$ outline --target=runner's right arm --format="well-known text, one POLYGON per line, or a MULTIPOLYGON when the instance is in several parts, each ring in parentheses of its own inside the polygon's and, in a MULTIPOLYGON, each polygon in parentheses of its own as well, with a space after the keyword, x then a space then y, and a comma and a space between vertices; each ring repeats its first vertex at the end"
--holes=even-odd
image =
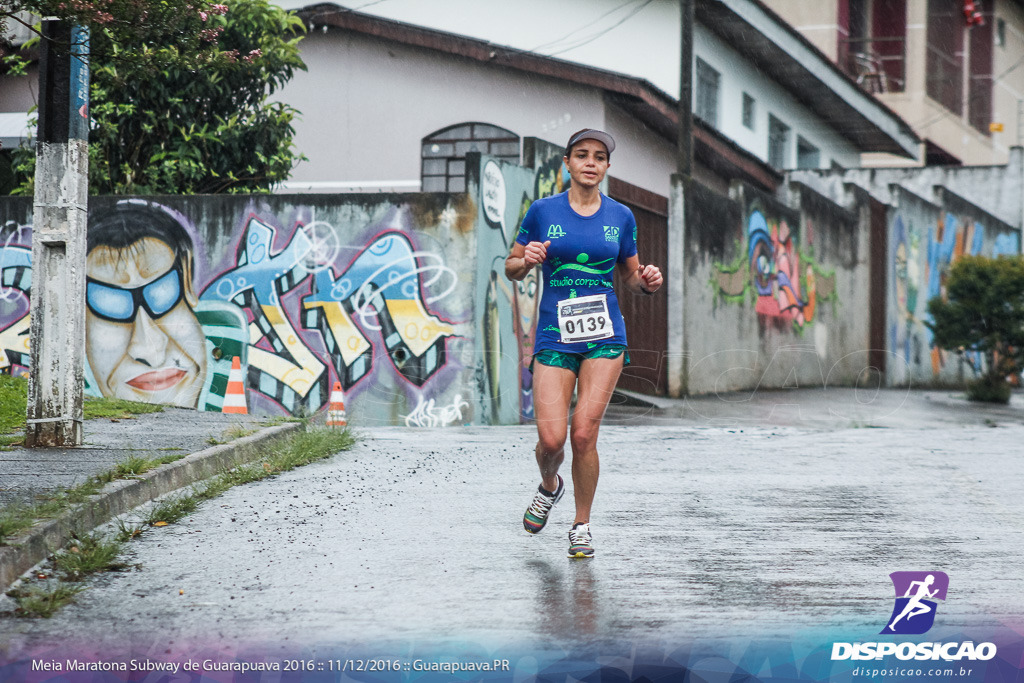
POLYGON ((546 259, 546 249, 551 243, 549 239, 543 243, 534 241, 524 245, 517 242, 513 244, 512 250, 505 263, 505 273, 510 280, 522 281, 530 271, 546 259))

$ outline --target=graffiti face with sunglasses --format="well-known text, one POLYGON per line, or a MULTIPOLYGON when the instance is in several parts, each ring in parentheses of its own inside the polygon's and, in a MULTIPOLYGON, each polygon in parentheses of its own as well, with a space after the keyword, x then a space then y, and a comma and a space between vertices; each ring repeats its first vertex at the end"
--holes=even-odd
POLYGON ((166 212, 144 204, 122 203, 89 222, 86 295, 87 355, 92 373, 103 396, 194 407, 204 382, 206 369, 205 335, 193 311, 196 302, 191 283, 192 243, 182 226, 166 212))

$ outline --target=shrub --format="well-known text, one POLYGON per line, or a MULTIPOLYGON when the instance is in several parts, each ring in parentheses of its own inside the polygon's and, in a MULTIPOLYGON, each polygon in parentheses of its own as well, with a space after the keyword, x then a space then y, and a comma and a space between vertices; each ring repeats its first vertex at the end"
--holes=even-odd
POLYGON ((933 322, 926 323, 934 334, 934 343, 941 348, 962 354, 979 377, 967 387, 970 400, 1007 403, 1011 393, 1006 377, 1020 373, 1024 363, 1024 258, 1003 256, 996 258, 977 256, 964 256, 952 265, 945 284, 945 296, 934 297, 927 305, 933 322))

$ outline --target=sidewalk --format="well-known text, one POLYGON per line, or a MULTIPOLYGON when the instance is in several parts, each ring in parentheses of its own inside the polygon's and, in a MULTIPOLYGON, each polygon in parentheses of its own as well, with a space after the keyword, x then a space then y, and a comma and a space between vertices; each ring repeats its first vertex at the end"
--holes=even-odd
POLYGON ((84 445, 79 448, 14 448, 0 452, 0 507, 31 503, 40 496, 60 492, 87 482, 93 476, 108 472, 119 463, 133 457, 151 460, 173 455, 182 457, 137 477, 112 481, 81 504, 72 505, 54 517, 37 523, 0 543, 0 591, 5 590, 16 578, 60 547, 74 534, 89 530, 131 509, 162 495, 207 478, 252 458, 261 447, 286 436, 301 426, 294 422, 269 426, 270 418, 188 410, 169 407, 162 412, 115 419, 103 418, 87 420, 84 425, 84 445))
POLYGON ((143 414, 130 419, 92 419, 84 422, 84 446, 75 449, 14 447, 9 450, 0 450, 0 507, 19 502, 30 502, 33 496, 67 488, 83 483, 90 477, 110 470, 119 462, 133 456, 150 459, 177 454, 185 455, 208 448, 216 442, 229 441, 231 431, 257 429, 268 421, 267 417, 225 414, 168 407, 163 412, 143 414))

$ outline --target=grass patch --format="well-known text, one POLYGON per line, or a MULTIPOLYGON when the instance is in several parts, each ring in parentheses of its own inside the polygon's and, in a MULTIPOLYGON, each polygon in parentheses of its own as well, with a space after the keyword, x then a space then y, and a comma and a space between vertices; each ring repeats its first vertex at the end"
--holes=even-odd
POLYGON ((297 434, 281 447, 267 452, 255 463, 244 464, 215 476, 202 485, 196 487, 191 494, 170 497, 151 510, 142 521, 149 526, 162 526, 176 522, 195 511, 201 501, 212 499, 235 486, 261 480, 279 473, 326 458, 333 454, 351 447, 355 442, 355 438, 349 430, 317 429, 297 434))
POLYGON ((146 458, 139 456, 132 456, 118 463, 113 470, 103 475, 98 475, 98 478, 103 478, 107 481, 136 477, 162 465, 179 460, 185 457, 185 453, 163 455, 156 458, 146 458))
POLYGON ((355 436, 349 429, 339 430, 328 428, 320 428, 302 432, 288 441, 282 449, 274 452, 271 458, 271 465, 280 471, 285 471, 317 461, 322 460, 338 452, 351 448, 356 442, 355 436))
POLYGON ((193 495, 176 495, 166 499, 153 508, 144 519, 146 524, 154 526, 174 523, 191 513, 198 507, 199 499, 193 495))
POLYGON ((4 545, 5 539, 15 536, 22 530, 28 527, 34 522, 34 518, 31 512, 31 506, 23 504, 11 504, 0 511, 0 546, 4 545))
POLYGON ((125 460, 117 463, 114 469, 111 473, 115 478, 126 478, 136 476, 147 472, 155 466, 152 460, 139 456, 130 456, 125 460))
POLYGON ((197 491, 196 496, 202 500, 210 499, 235 486, 261 480, 286 471, 324 459, 340 451, 349 449, 355 442, 355 437, 349 429, 340 431, 327 428, 320 428, 299 433, 282 445, 268 452, 254 463, 246 464, 220 474, 208 481, 205 486, 197 491))
POLYGON ((262 425, 251 427, 247 427, 240 424, 235 424, 223 431, 220 437, 212 436, 208 437, 206 441, 211 445, 220 445, 255 433, 259 431, 267 425, 262 425))
POLYGON ((120 419, 130 419, 139 414, 145 414, 163 412, 164 406, 160 404, 155 404, 129 401, 125 399, 86 397, 83 406, 84 415, 85 419, 109 418, 120 419))
POLYGON ((134 477, 167 463, 186 457, 184 453, 176 453, 150 459, 134 456, 120 462, 111 470, 92 476, 83 483, 77 486, 39 497, 30 504, 13 505, 0 509, 0 546, 5 545, 8 540, 31 526, 38 520, 56 517, 73 505, 81 503, 99 492, 107 483, 119 479, 134 477))
POLYGON ((267 427, 296 422, 307 422, 308 418, 297 417, 288 415, 290 416, 275 416, 265 421, 263 426, 267 427))
MULTIPOLYGON (((13 445, 22 441, 26 425, 27 397, 27 379, 0 373, 0 447, 13 445)), ((135 402, 121 399, 85 397, 83 408, 85 419, 105 418, 128 419, 137 415, 164 411, 164 405, 135 402)))
POLYGON ((67 547, 54 556, 53 564, 56 569, 63 574, 64 579, 70 581, 80 581, 90 574, 98 572, 124 569, 127 565, 117 560, 122 550, 121 542, 117 540, 108 541, 97 535, 91 534, 80 537, 74 537, 67 547))
POLYGON ((143 524, 136 524, 130 523, 120 517, 117 521, 118 527, 118 531, 115 537, 118 542, 123 543, 130 541, 134 538, 142 534, 145 528, 143 524))
POLYGON ((0 374, 0 435, 7 435, 13 432, 23 431, 25 426, 27 403, 27 379, 16 377, 5 374, 0 374))
MULTIPOLYGON (((118 560, 126 542, 142 534, 149 527, 174 523, 195 511, 201 502, 215 497, 235 486, 260 480, 331 456, 354 445, 356 439, 351 431, 320 428, 296 434, 280 445, 266 449, 256 461, 222 473, 193 488, 191 493, 169 496, 149 511, 139 523, 131 523, 122 518, 117 520, 118 530, 111 541, 95 535, 76 536, 68 546, 51 558, 52 572, 45 572, 37 578, 47 582, 44 586, 31 586, 10 591, 8 595, 17 600, 18 606, 11 614, 22 617, 49 617, 75 597, 83 588, 67 582, 78 582, 91 573, 124 569, 130 566, 118 560), (47 573, 60 575, 61 581, 46 578, 47 573)), ((65 492, 59 498, 34 505, 0 510, 0 534, 9 534, 34 522, 36 512, 86 494, 99 481, 91 480, 87 484, 65 492)), ((122 470, 134 472, 157 462, 140 458, 130 458, 121 464, 122 470)), ((170 454, 157 460, 176 460, 184 455, 170 454)))
POLYGON ((54 588, 33 587, 22 590, 11 591, 6 594, 17 601, 18 606, 14 611, 14 616, 29 618, 49 618, 58 610, 65 605, 74 601, 75 595, 82 591, 85 587, 70 585, 59 581, 54 588))

